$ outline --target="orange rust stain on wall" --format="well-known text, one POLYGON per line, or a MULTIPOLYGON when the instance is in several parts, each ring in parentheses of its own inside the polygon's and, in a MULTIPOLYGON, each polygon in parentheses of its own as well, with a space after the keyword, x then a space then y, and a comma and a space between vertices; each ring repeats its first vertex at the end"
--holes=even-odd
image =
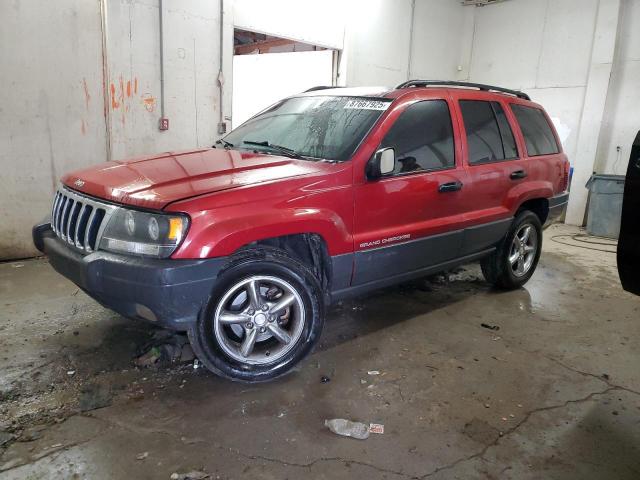
MULTIPOLYGON (((127 99, 131 99, 138 94, 138 78, 136 77, 126 80, 123 76, 119 76, 118 81, 110 83, 111 107, 112 110, 120 110, 121 114, 120 120, 123 126, 126 124, 126 112, 128 112, 133 104, 127 99)), ((149 112, 154 112, 156 105, 156 98, 149 93, 146 93, 140 96, 143 107, 149 112)))
POLYGON ((113 110, 114 110, 118 109, 120 105, 116 99, 116 90, 115 86, 112 82, 110 85, 111 97, 111 106, 113 110))
POLYGON ((145 93, 142 97, 142 102, 144 107, 148 112, 152 112, 155 110, 156 104, 156 98, 154 97, 149 93, 145 93))

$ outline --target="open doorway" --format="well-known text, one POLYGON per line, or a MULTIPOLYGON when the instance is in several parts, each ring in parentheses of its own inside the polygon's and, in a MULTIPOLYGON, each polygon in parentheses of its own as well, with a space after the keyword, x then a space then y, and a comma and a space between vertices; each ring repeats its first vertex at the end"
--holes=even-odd
POLYGON ((319 85, 335 85, 334 67, 336 51, 305 43, 241 29, 234 29, 234 38, 232 107, 233 111, 232 128, 237 127, 252 116, 281 99, 319 85))

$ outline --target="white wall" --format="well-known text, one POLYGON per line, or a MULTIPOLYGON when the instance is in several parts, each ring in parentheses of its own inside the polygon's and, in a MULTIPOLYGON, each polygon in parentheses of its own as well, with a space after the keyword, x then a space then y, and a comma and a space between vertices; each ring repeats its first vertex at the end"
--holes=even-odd
POLYGON ((407 79, 408 71, 412 4, 411 0, 352 0, 345 13, 347 17, 345 36, 345 50, 340 75, 341 84, 352 86, 374 85, 379 86, 393 86, 407 79))
POLYGON ((33 224, 42 219, 49 210, 57 178, 65 171, 105 160, 105 120, 103 114, 100 18, 99 3, 80 0, 62 0, 44 3, 38 0, 23 0, 14 2, 0 2, 0 103, 0 225, 0 259, 24 257, 33 254, 30 231, 33 224))
MULTIPOLYGON (((603 145, 598 149, 610 77, 613 66, 619 15, 619 0, 510 0, 484 8, 474 8, 468 79, 475 82, 495 84, 523 90, 544 106, 554 121, 562 138, 564 148, 574 168, 567 222, 582 225, 588 194, 584 185, 596 167, 596 149, 610 159, 611 147, 603 145)), ((631 75, 624 76, 623 70, 629 72, 628 68, 621 67, 618 76, 620 80, 619 95, 628 99, 635 94, 631 75)), ((616 95, 610 99, 607 114, 612 124, 617 114, 619 127, 621 114, 616 112, 616 95)), ((632 60, 634 54, 628 53, 625 57, 632 60)), ((638 2, 630 0, 636 7, 638 2)))
POLYGON ((468 79, 476 82, 499 85, 523 90, 546 108, 550 116, 569 133, 563 143, 569 159, 575 161, 578 130, 587 80, 598 0, 555 0, 550 3, 546 1, 511 0, 506 2, 488 7, 469 9, 475 12, 473 47, 468 79))
POLYGON ((459 1, 443 0, 417 0, 415 4, 410 55, 411 59, 408 77, 415 79, 460 79, 468 76, 468 67, 471 42, 473 32, 474 8, 463 7, 459 1))
POLYGON ((617 174, 624 175, 628 164, 632 143, 640 127, 640 28, 640 3, 636 0, 623 0, 621 6, 619 32, 609 90, 606 101, 605 111, 601 135, 596 158, 596 171, 600 173, 617 174))

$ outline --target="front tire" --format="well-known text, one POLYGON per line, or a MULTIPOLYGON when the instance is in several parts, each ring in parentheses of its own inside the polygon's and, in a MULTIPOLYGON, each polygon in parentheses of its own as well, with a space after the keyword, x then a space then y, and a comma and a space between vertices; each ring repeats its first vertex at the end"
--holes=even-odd
POLYGON ((324 320, 324 308, 321 289, 317 280, 305 265, 290 257, 284 251, 268 247, 261 247, 242 251, 219 275, 206 308, 201 316, 188 333, 195 354, 209 370, 218 375, 235 381, 252 382, 268 381, 290 372, 312 349, 320 335, 324 320))
POLYGON ((542 244, 542 227, 539 217, 531 211, 523 210, 517 214, 508 232, 493 254, 482 260, 481 267, 485 279, 496 287, 509 290, 521 287, 531 278, 537 266, 541 252, 542 244))

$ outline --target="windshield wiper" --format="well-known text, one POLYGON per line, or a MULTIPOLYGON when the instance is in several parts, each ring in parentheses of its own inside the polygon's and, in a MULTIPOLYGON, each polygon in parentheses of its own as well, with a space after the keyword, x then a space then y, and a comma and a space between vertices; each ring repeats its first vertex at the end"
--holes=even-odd
POLYGON ((242 142, 248 145, 263 146, 277 151, 285 156, 292 158, 299 159, 305 158, 294 150, 287 147, 281 146, 282 145, 273 144, 267 141, 246 141, 246 140, 242 142))
MULTIPOLYGON (((220 139, 215 142, 215 144, 216 144, 220 144, 224 146, 224 148, 230 148, 234 147, 234 144, 223 139, 220 139)), ((214 149, 215 147, 215 145, 214 144, 214 149)))

